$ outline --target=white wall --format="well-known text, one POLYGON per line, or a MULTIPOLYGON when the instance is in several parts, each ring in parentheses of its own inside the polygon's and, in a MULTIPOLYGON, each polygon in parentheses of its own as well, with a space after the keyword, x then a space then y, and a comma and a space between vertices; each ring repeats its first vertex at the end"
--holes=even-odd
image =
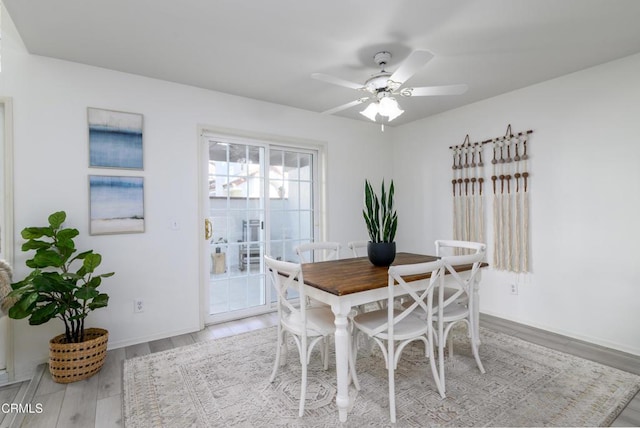
MULTIPOLYGON (((87 323, 109 329, 112 348, 197 330, 199 326, 198 248, 202 223, 198 216, 198 125, 283 136, 290 140, 313 140, 327 144, 327 239, 345 242, 366 237, 366 231, 361 219, 362 191, 365 177, 378 181, 390 172, 391 149, 377 126, 176 84, 27 54, 7 13, 2 13, 2 71, 0 75, 0 95, 12 97, 14 104, 15 157, 14 164, 16 254, 14 270, 16 280, 27 274, 19 234, 23 227, 46 224, 47 215, 56 210, 67 210, 67 225, 79 229, 78 247, 82 250, 92 248, 103 255, 103 271, 115 271, 116 275, 103 283, 103 288, 110 296, 110 305, 91 314, 87 323), (146 230, 144 234, 88 236, 88 174, 115 174, 145 176, 145 202, 146 230), (89 106, 144 114, 144 172, 134 172, 88 168, 86 110, 89 106), (133 298, 144 298, 146 306, 143 313, 133 314, 133 298), (170 230, 169 219, 176 219, 181 227, 178 231, 170 230)), ((42 326, 29 326, 25 320, 13 321, 17 377, 29 375, 36 364, 46 361, 48 339, 63 331, 61 321, 54 321, 42 326)))
MULTIPOLYGON (((461 144, 467 133, 474 142, 504 135, 509 123, 515 132, 533 129, 530 141, 532 274, 518 276, 488 269, 483 276, 480 307, 483 312, 640 355, 640 249, 640 223, 637 218, 640 207, 640 54, 629 57, 506 94, 404 126, 399 131, 394 142, 394 175, 398 197, 400 223, 398 237, 401 248, 429 253, 436 238, 452 238, 451 155, 449 146, 461 144), (519 295, 510 295, 508 285, 513 282, 519 283, 519 295)), ((491 199, 487 198, 487 236, 492 236, 491 199)), ((491 240, 488 261, 492 261, 491 240)))

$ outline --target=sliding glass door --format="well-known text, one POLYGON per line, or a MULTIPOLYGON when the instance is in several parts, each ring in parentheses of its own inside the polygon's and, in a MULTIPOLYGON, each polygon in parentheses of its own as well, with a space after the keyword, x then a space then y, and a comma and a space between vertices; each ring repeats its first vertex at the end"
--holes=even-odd
POLYGON ((204 134, 203 146, 206 151, 206 211, 207 249, 205 254, 207 270, 205 323, 212 323, 270 311, 275 298, 266 279, 264 268, 264 255, 268 254, 280 260, 297 261, 294 249, 299 243, 312 241, 317 232, 316 221, 317 194, 315 177, 317 152, 290 147, 276 146, 269 143, 204 134))

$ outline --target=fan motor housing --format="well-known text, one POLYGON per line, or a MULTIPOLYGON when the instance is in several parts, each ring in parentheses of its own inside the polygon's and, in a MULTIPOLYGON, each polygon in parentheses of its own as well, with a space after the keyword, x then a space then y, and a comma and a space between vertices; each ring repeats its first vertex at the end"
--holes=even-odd
POLYGON ((384 71, 371 76, 366 82, 364 86, 369 92, 374 93, 387 89, 389 77, 391 76, 391 73, 384 71))

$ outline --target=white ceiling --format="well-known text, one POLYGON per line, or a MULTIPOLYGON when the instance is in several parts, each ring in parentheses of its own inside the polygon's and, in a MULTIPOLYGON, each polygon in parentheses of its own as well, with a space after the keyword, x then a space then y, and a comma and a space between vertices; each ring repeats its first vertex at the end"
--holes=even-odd
MULTIPOLYGON (((313 79, 309 76, 317 71, 361 84, 378 69, 372 55, 381 50, 391 51, 393 57, 387 69, 392 72, 413 49, 430 50, 436 56, 407 82, 407 86, 424 86, 466 83, 470 88, 465 94, 453 96, 401 98, 399 103, 406 112, 392 123, 398 125, 625 56, 640 52, 640 1, 628 0, 294 0, 108 0, 2 0, 30 53, 42 55, 194 86, 318 112, 322 112, 361 97, 360 92, 313 79)), ((358 113, 364 106, 358 106, 337 114, 344 117, 369 121, 358 113)))

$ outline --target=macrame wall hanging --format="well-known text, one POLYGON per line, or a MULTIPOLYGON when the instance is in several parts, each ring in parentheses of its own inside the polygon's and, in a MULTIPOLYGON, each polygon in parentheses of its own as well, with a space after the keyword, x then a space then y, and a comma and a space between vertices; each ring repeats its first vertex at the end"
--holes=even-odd
POLYGON ((462 145, 453 147, 453 177, 452 181, 453 203, 453 231, 454 239, 467 241, 484 242, 484 211, 483 200, 484 164, 482 158, 482 143, 470 143, 468 134, 462 145))
POLYGON ((505 136, 471 144, 468 134, 462 145, 450 147, 453 153, 453 239, 486 242, 484 227, 485 208, 484 203, 484 171, 483 154, 485 145, 490 145, 492 156, 491 162, 492 174, 491 178, 492 192, 493 230, 493 264, 494 269, 516 272, 529 272, 529 192, 530 176, 528 170, 527 142, 532 130, 513 134, 509 124, 505 136))

